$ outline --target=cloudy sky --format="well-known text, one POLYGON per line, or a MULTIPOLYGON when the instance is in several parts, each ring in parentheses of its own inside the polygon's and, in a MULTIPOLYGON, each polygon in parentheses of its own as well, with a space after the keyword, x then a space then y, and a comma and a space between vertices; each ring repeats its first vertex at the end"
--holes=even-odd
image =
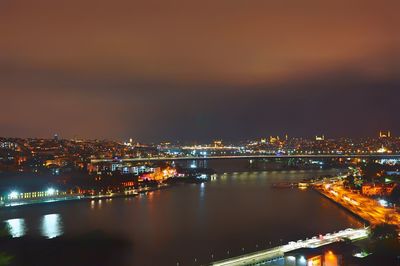
POLYGON ((1 0, 0 5, 0 136, 51 137, 56 131, 63 137, 107 138, 122 139, 130 137, 143 141, 174 140, 198 140, 205 141, 217 138, 233 140, 287 133, 292 136, 308 136, 323 133, 329 136, 373 136, 380 129, 389 129, 400 135, 399 111, 400 87, 400 2, 387 0, 377 1, 306 1, 291 0, 281 1, 205 0, 201 1, 151 0, 136 1, 120 0, 1 0))

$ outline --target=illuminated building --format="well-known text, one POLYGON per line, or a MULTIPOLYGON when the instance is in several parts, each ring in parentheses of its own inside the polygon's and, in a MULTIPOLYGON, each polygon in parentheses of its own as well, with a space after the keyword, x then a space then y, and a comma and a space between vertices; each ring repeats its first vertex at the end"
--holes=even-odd
POLYGON ((318 136, 319 135, 315 136, 315 140, 318 141, 324 141, 325 140, 325 136, 324 135, 318 136))
POLYGON ((141 175, 140 174, 139 180, 141 181, 148 180, 159 181, 163 181, 167 179, 167 178, 174 177, 176 174, 176 169, 168 167, 163 170, 159 167, 155 168, 152 168, 152 170, 151 172, 147 172, 141 175))
POLYGON ((11 191, 10 192, 0 196, 0 202, 3 204, 7 202, 13 202, 25 200, 41 199, 58 197, 67 195, 66 194, 66 192, 57 190, 51 187, 43 191, 37 191, 29 192, 25 191, 23 192, 15 190, 11 191))
POLYGON ((382 129, 379 133, 379 138, 390 138, 391 136, 391 132, 389 131, 382 131, 382 129))
POLYGON ((342 242, 335 243, 316 248, 300 248, 296 250, 288 252, 284 254, 286 266, 339 266, 346 265, 344 260, 351 260, 353 247, 349 244, 342 242))
POLYGON ((386 148, 382 146, 382 147, 377 150, 377 153, 386 153, 386 152, 390 153, 390 151, 386 148))
POLYGON ((273 137, 275 136, 270 136, 270 143, 272 144, 277 142, 278 140, 279 142, 279 136, 273 137))
POLYGON ((134 143, 132 138, 130 138, 128 142, 124 142, 124 145, 127 146, 131 147, 134 146, 135 143, 134 143))
POLYGON ((223 145, 222 140, 215 140, 214 143, 214 147, 222 147, 223 145))
POLYGON ((118 169, 122 168, 123 165, 120 163, 114 163, 112 164, 111 165, 111 171, 113 172, 117 170, 118 169))
POLYGON ((391 194, 396 186, 398 185, 394 183, 388 184, 382 184, 368 183, 364 183, 362 186, 362 194, 368 196, 384 196, 391 195, 391 194))
POLYGON ((308 188, 309 187, 309 183, 303 182, 299 182, 298 185, 298 187, 302 189, 302 188, 305 189, 303 188, 308 188))

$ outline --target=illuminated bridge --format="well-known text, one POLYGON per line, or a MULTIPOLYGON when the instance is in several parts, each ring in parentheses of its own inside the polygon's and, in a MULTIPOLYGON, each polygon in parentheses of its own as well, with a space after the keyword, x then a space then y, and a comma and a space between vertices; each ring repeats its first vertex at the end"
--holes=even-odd
POLYGON ((323 236, 318 237, 314 237, 311 239, 304 240, 300 240, 296 242, 289 242, 288 244, 257 252, 245 255, 211 263, 210 266, 236 266, 255 265, 278 259, 283 257, 285 252, 293 251, 302 248, 317 248, 326 245, 341 241, 345 239, 349 239, 355 241, 367 238, 369 233, 369 228, 363 228, 361 229, 348 229, 332 234, 327 234, 323 236))
POLYGON ((140 162, 163 161, 174 161, 197 160, 213 160, 236 159, 275 159, 279 158, 284 159, 302 158, 307 159, 318 159, 341 158, 361 158, 384 159, 400 159, 400 154, 308 154, 282 155, 271 154, 267 155, 237 155, 215 156, 195 156, 173 157, 161 157, 139 158, 119 158, 121 159, 101 158, 91 159, 91 163, 110 162, 116 161, 125 162, 140 162))

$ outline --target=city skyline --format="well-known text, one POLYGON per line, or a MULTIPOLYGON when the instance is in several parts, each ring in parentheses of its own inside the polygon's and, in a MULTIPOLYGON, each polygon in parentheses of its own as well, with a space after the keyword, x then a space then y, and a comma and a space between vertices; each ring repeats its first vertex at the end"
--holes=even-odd
POLYGON ((368 139, 384 139, 388 138, 395 139, 400 138, 396 133, 389 130, 380 130, 373 135, 366 135, 354 137, 346 136, 333 136, 325 133, 303 136, 296 136, 288 134, 287 132, 273 135, 274 134, 266 134, 255 136, 244 138, 246 137, 235 139, 225 139, 217 137, 206 139, 168 139, 161 136, 157 139, 149 140, 145 140, 132 136, 124 138, 101 138, 89 137, 85 138, 77 135, 72 136, 66 136, 57 132, 55 134, 47 136, 29 136, 25 137, 15 136, 0 136, 0 139, 28 139, 59 140, 99 140, 123 142, 144 143, 152 144, 159 143, 166 143, 197 144, 204 143, 202 144, 219 142, 224 143, 233 143, 251 141, 271 142, 271 140, 279 140, 283 141, 293 139, 300 139, 320 141, 330 140, 349 139, 357 140, 368 139))
POLYGON ((400 126, 397 122, 397 103, 400 81, 399 55, 400 38, 397 27, 400 23, 397 13, 399 3, 395 1, 376 2, 366 1, 323 3, 315 1, 299 4, 294 1, 286 3, 228 1, 193 3, 182 1, 145 3, 120 0, 115 2, 85 0, 81 1, 42 1, 36 4, 14 1, 3 1, 0 10, 0 87, 3 100, 0 109, 0 131, 7 136, 48 136, 56 132, 69 137, 124 138, 134 136, 144 141, 156 141, 161 139, 204 140, 219 138, 236 140, 241 138, 259 136, 266 132, 271 135, 282 134, 282 128, 297 136, 315 135, 326 132, 333 136, 356 136, 371 135, 385 127, 399 133, 400 126))

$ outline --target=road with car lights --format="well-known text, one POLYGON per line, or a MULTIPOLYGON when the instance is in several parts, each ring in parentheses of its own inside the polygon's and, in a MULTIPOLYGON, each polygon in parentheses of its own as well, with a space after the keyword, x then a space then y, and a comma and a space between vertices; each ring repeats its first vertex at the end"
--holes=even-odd
POLYGON ((400 225, 400 215, 395 209, 382 206, 379 202, 374 199, 367 197, 344 188, 340 183, 334 183, 330 184, 326 184, 315 186, 315 189, 324 195, 360 217, 368 222, 373 225, 385 223, 400 225))

